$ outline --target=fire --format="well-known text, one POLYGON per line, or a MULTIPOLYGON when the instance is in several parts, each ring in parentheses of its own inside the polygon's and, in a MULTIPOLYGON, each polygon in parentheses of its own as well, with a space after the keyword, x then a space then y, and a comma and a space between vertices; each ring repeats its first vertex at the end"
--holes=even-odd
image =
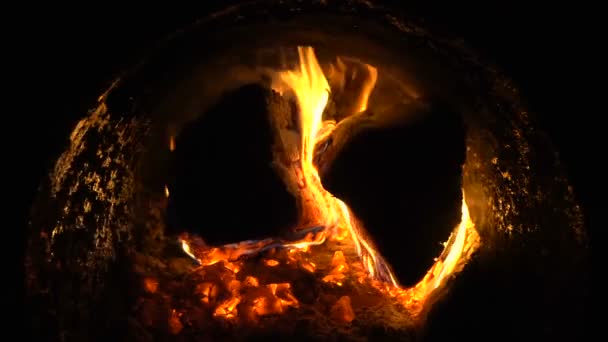
POLYGON ((189 256, 196 261, 198 261, 198 258, 193 254, 192 253, 189 245, 185 240, 181 240, 181 245, 184 252, 189 256))
POLYGON ((214 316, 222 316, 228 319, 231 319, 236 318, 237 312, 236 306, 240 303, 240 298, 238 297, 233 297, 228 300, 220 304, 216 309, 214 313, 214 316))
POLYGON ((433 291, 443 285, 449 277, 457 272, 463 265, 462 261, 467 260, 478 245, 479 236, 474 228, 474 224, 471 220, 468 207, 464 199, 465 194, 463 190, 463 199, 461 209, 461 221, 456 230, 450 237, 442 255, 435 263, 420 282, 414 288, 410 290, 410 295, 413 300, 422 301, 433 291))
POLYGON ((368 101, 377 80, 378 73, 376 68, 368 64, 360 64, 349 73, 350 66, 345 59, 338 57, 335 64, 329 65, 328 75, 332 88, 345 89, 347 83, 351 80, 362 79, 365 81, 360 83, 360 87, 356 89, 356 93, 351 94, 349 99, 352 104, 352 109, 357 113, 363 112, 367 109, 368 101))
MULTIPOLYGON (((184 252, 204 269, 213 268, 222 274, 219 279, 202 279, 195 291, 204 305, 212 305, 214 317, 233 319, 242 316, 254 320, 259 316, 282 313, 289 308, 298 308, 300 304, 288 282, 282 283, 265 280, 244 267, 243 257, 265 253, 260 266, 268 270, 289 267, 308 271, 329 286, 344 287, 348 284, 369 284, 382 293, 393 298, 413 312, 418 312, 433 292, 445 284, 453 274, 458 273, 480 243, 463 194, 461 222, 450 237, 442 253, 421 281, 412 288, 400 287, 388 264, 376 249, 371 239, 345 203, 324 189, 313 157, 317 143, 331 133, 338 123, 322 118, 332 90, 311 47, 298 47, 299 65, 296 70, 279 71, 273 74, 272 88, 283 96, 294 99, 298 107, 297 120, 299 125, 295 133, 292 127, 282 127, 279 120, 275 120, 279 141, 288 160, 282 164, 282 176, 288 188, 299 199, 300 225, 289 236, 246 241, 214 247, 205 245, 199 238, 183 235, 180 241, 184 252), (336 247, 330 260, 315 257, 315 249, 329 244, 336 247)), ((373 67, 365 65, 369 78, 354 101, 357 110, 364 111, 377 78, 377 70, 373 67)), ((355 318, 350 297, 344 295, 332 307, 331 316, 340 321, 349 322, 355 318)), ((338 66, 329 69, 334 76, 345 66, 338 61, 338 66)))
POLYGON ((330 89, 327 81, 311 47, 299 47, 298 50, 300 61, 299 70, 293 71, 284 71, 277 74, 279 79, 278 83, 274 83, 275 89, 283 92, 286 87, 293 92, 296 98, 300 112, 299 119, 300 123, 301 135, 300 149, 301 155, 301 166, 305 177, 319 177, 313 164, 313 153, 317 135, 323 123, 322 118, 323 112, 328 102, 330 89))
MULTIPOLYGON (((357 225, 350 211, 345 203, 335 197, 323 188, 318 171, 313 162, 314 149, 320 138, 331 133, 335 123, 331 120, 323 121, 323 115, 330 93, 329 84, 317 60, 312 47, 298 47, 299 59, 299 69, 278 72, 272 87, 280 93, 290 93, 297 101, 299 111, 300 135, 299 158, 300 179, 294 181, 303 184, 299 194, 304 198, 303 202, 312 207, 305 208, 302 220, 306 221, 311 220, 334 229, 329 233, 331 238, 342 239, 348 233, 359 256, 364 260, 364 264, 372 277, 388 282, 396 286, 397 282, 387 264, 375 249, 370 239, 366 237, 363 228, 357 225)), ((367 108, 367 100, 374 86, 377 73, 374 67, 373 72, 373 83, 367 85, 364 89, 364 96, 360 97, 358 106, 363 109, 367 108)))
POLYGON ((279 265, 279 262, 277 260, 271 259, 269 259, 265 261, 265 265, 272 267, 279 265))

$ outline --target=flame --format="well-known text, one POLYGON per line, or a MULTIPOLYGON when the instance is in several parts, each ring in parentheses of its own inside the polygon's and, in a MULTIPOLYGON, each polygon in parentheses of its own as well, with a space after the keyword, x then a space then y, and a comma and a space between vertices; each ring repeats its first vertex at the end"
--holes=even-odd
MULTIPOLYGON (((278 72, 272 87, 280 93, 290 92, 295 98, 299 109, 300 137, 300 158, 299 165, 304 186, 301 191, 308 200, 309 205, 315 206, 308 211, 313 214, 304 219, 311 219, 327 227, 333 227, 330 237, 341 241, 345 235, 349 235, 359 256, 364 259, 367 270, 372 277, 397 285, 395 278, 386 263, 374 247, 370 239, 366 237, 363 228, 357 225, 355 220, 346 204, 334 196, 323 188, 318 171, 313 162, 314 150, 317 142, 323 137, 329 134, 335 126, 333 121, 323 121, 323 113, 328 101, 330 91, 328 82, 318 62, 312 47, 298 47, 299 61, 299 69, 278 72)), ((367 108, 367 101, 376 81, 377 72, 375 68, 370 67, 371 81, 365 84, 363 94, 358 100, 358 107, 363 110, 367 108)), ((311 243, 304 242, 293 246, 300 248, 311 243)))
POLYGON ((473 224, 469 214, 469 211, 465 201, 463 199, 461 210, 461 221, 457 229, 455 240, 446 258, 443 262, 441 269, 433 284, 433 289, 437 288, 445 277, 453 272, 462 253, 465 245, 465 238, 468 229, 472 228, 473 224))
POLYGON ((314 176, 316 171, 313 165, 313 155, 316 135, 321 127, 323 112, 328 102, 330 89, 327 81, 311 47, 298 47, 298 52, 300 60, 299 69, 294 71, 287 71, 279 72, 278 76, 283 85, 287 87, 294 92, 298 105, 300 111, 299 120, 301 132, 301 166, 305 175, 314 176))
POLYGON ((432 293, 447 283, 450 277, 458 273, 476 250, 479 246, 479 237, 469 213, 469 209, 465 199, 465 194, 463 190, 463 197, 461 209, 461 221, 446 243, 442 255, 436 259, 433 265, 422 279, 414 287, 406 289, 397 287, 393 288, 385 288, 386 292, 402 301, 403 305, 411 309, 414 313, 419 312, 432 293))
POLYGON ((461 209, 461 220, 457 228, 448 241, 453 238, 453 242, 449 247, 447 242, 446 247, 444 252, 445 258, 437 260, 420 283, 416 284, 415 288, 422 292, 421 297, 427 295, 432 291, 436 289, 444 283, 447 277, 454 273, 459 264, 463 256, 472 245, 476 243, 478 236, 474 228, 474 224, 471 220, 468 207, 464 198, 465 195, 463 190, 463 199, 461 209), (467 237, 471 238, 467 244, 467 237))
POLYGON ((183 251, 189 256, 193 259, 198 262, 200 262, 200 261, 191 251, 190 245, 184 240, 182 238, 181 242, 181 246, 183 251))
POLYGON ((168 198, 169 198, 170 194, 170 193, 169 189, 167 185, 165 185, 164 188, 165 197, 168 198))

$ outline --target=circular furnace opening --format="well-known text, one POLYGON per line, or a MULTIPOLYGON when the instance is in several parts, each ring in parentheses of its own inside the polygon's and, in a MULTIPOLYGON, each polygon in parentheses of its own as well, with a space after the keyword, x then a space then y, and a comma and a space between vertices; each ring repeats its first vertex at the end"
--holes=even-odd
MULTIPOLYGON (((575 274, 584 243, 582 219, 552 147, 536 130, 533 117, 523 106, 509 81, 459 44, 392 15, 390 11, 363 4, 335 8, 329 5, 291 7, 288 3, 271 6, 244 5, 197 22, 125 74, 101 95, 95 108, 76 125, 68 148, 58 159, 33 210, 27 262, 30 305, 38 309, 36 319, 57 335, 84 336, 177 336, 199 340, 242 337, 334 336, 410 340, 418 337, 448 289, 467 289, 467 275, 490 274, 497 292, 561 294, 542 291, 557 274, 575 274), (314 94, 312 104, 324 103, 322 116, 301 100, 304 89, 314 94), (365 84, 356 81, 362 74, 375 79, 373 90, 363 97, 365 84), (528 292, 532 273, 540 268, 543 275, 528 292), (269 113, 272 133, 263 133, 269 113), (516 285, 503 285, 506 278, 520 279, 516 285), (310 82, 296 86, 305 74, 310 82)), ((467 302, 485 308, 470 295, 467 302)), ((516 308, 517 303, 499 302, 516 308)))

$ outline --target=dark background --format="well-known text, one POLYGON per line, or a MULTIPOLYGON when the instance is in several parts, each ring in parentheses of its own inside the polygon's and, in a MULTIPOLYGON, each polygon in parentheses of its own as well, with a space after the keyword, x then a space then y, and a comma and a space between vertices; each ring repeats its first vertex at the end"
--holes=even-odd
MULTIPOLYGON (((601 110, 593 105, 595 83, 599 68, 594 61, 594 50, 599 41, 594 38, 598 23, 595 19, 594 8, 587 8, 580 2, 575 8, 557 4, 531 7, 527 4, 511 3, 500 5, 458 4, 403 5, 406 10, 428 15, 431 23, 466 39, 468 43, 497 64, 513 79, 555 144, 567 169, 577 197, 583 207, 592 239, 598 222, 598 202, 594 192, 601 183, 599 176, 602 154, 598 152, 601 110)), ((44 6, 22 12, 20 25, 11 31, 21 63, 26 63, 18 92, 23 98, 18 116, 25 120, 20 153, 25 161, 19 171, 26 179, 21 190, 18 215, 21 228, 25 226, 29 206, 38 185, 51 163, 66 145, 68 135, 76 122, 90 108, 101 91, 107 87, 115 74, 135 61, 163 35, 219 6, 218 2, 206 1, 205 8, 194 9, 145 4, 128 9, 113 5, 82 4, 59 7, 44 6)), ((22 275, 22 255, 16 254, 17 273, 22 275)), ((25 234, 20 233, 16 240, 24 243, 25 234)))

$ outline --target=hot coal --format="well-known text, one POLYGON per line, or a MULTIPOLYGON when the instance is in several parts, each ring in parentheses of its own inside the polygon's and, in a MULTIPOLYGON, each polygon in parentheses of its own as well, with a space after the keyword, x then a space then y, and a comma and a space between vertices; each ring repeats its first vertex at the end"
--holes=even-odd
POLYGON ((450 233, 460 221, 461 191, 461 167, 465 157, 464 128, 459 115, 445 105, 433 104, 431 110, 415 122, 382 128, 369 129, 353 137, 338 154, 323 177, 324 188, 347 203, 372 236, 379 250, 391 265, 403 285, 413 285, 421 279, 443 249, 441 242, 446 241, 450 233))
POLYGON ((268 117, 266 98, 269 90, 257 85, 247 85, 224 95, 219 102, 195 121, 187 125, 176 139, 176 149, 174 153, 174 172, 169 207, 171 225, 178 231, 190 230, 203 236, 207 242, 214 245, 273 236, 277 236, 295 224, 297 216, 295 200, 287 191, 284 183, 272 167, 272 133, 268 117))

